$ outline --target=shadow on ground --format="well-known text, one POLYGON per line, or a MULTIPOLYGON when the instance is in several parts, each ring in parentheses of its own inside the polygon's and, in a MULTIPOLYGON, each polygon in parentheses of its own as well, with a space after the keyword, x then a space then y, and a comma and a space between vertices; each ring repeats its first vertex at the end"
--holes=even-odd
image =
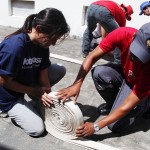
POLYGON ((131 126, 124 131, 120 133, 112 133, 110 130, 110 133, 100 134, 99 135, 97 134, 92 135, 92 136, 86 138, 94 141, 104 141, 102 140, 107 139, 115 137, 121 137, 135 133, 140 131, 147 132, 150 128, 150 119, 143 119, 142 118, 140 119, 137 121, 131 126), (143 120, 141 122, 141 119, 143 120))
MULTIPOLYGON (((103 141, 105 139, 120 137, 121 137, 135 133, 140 131, 147 132, 150 128, 150 119, 146 119, 140 118, 137 120, 136 120, 134 124, 122 132, 120 133, 114 133, 110 131, 109 133, 99 134, 95 134, 91 136, 87 137, 87 139, 95 141, 103 141)), ((81 110, 83 114, 84 117, 88 119, 84 119, 85 122, 94 122, 98 119, 100 115, 97 108, 93 106, 87 105, 83 105, 79 103, 77 103, 77 104, 81 110)))
POLYGON ((16 150, 11 148, 10 148, 7 146, 1 144, 0 146, 0 150, 16 150))

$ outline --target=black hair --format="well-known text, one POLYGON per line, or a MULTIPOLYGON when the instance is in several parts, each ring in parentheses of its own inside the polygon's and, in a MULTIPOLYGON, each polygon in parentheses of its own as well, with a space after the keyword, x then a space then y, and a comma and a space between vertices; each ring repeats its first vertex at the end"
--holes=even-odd
POLYGON ((64 40, 65 38, 65 37, 69 35, 70 29, 70 28, 67 23, 64 16, 61 11, 60 11, 55 8, 47 8, 43 10, 42 10, 37 14, 32 14, 27 17, 23 25, 23 26, 13 33, 5 37, 6 38, 8 38, 14 35, 21 33, 30 33, 32 32, 32 28, 38 28, 38 32, 46 34, 48 34, 50 39, 63 37, 64 40))

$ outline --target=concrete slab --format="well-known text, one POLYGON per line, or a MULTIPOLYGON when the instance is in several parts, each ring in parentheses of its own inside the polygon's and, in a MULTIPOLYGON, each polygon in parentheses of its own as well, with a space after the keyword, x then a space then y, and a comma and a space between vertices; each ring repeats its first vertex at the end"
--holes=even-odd
MULTIPOLYGON (((85 150, 85 148, 76 146, 66 142, 60 140, 48 134, 43 135, 43 137, 38 138, 34 138, 30 137, 24 133, 21 129, 13 124, 9 118, 4 119, 0 118, 0 150, 27 150, 25 149, 34 150, 49 150, 47 149, 56 150, 85 150)), ((140 150, 149 150, 150 144, 150 120, 140 119, 127 131, 120 134, 113 134, 107 127, 102 129, 96 134, 90 137, 91 140, 114 147, 124 150, 134 150, 132 149, 140 150)), ((82 111, 86 121, 95 121, 105 116, 99 116, 97 108, 100 104, 104 102, 97 92, 94 86, 91 76, 89 72, 82 86, 79 98, 78 99, 78 104, 82 111)), ((83 61, 81 53, 81 45, 82 39, 72 39, 70 38, 60 44, 50 48, 51 53, 54 54, 70 58, 80 60, 78 61, 83 61)), ((59 59, 54 57, 49 59, 51 59, 52 63, 61 63, 66 67, 67 71, 66 76, 57 84, 51 89, 56 92, 58 89, 63 88, 70 85, 74 80, 80 67, 80 64, 59 59)), ((16 30, 15 28, 6 27, 0 26, 0 40, 2 40, 4 36, 16 30)), ((97 64, 101 64, 102 62, 98 60, 97 64)))

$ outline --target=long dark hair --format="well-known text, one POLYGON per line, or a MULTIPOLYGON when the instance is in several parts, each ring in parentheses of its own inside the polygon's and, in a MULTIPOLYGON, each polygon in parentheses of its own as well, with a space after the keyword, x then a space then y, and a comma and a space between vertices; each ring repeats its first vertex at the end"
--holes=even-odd
POLYGON ((5 37, 6 38, 8 38, 14 35, 21 33, 31 33, 32 29, 38 27, 38 32, 42 33, 47 34, 49 35, 50 39, 52 39, 56 37, 63 37, 64 40, 65 38, 65 37, 69 35, 70 29, 70 28, 67 23, 64 16, 61 11, 60 11, 55 8, 47 8, 41 11, 37 14, 32 14, 26 18, 26 19, 23 26, 13 33, 5 37))

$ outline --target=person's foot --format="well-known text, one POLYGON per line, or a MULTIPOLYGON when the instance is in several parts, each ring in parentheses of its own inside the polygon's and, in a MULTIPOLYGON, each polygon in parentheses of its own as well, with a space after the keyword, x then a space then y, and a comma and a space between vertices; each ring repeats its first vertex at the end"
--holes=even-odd
POLYGON ((108 115, 109 114, 111 109, 107 106, 107 103, 102 103, 104 104, 101 104, 98 108, 99 113, 102 115, 108 115))
POLYGON ((84 59, 85 58, 87 57, 89 53, 84 53, 82 54, 84 59))
POLYGON ((0 112, 0 118, 7 118, 8 116, 8 114, 4 112, 0 112))

